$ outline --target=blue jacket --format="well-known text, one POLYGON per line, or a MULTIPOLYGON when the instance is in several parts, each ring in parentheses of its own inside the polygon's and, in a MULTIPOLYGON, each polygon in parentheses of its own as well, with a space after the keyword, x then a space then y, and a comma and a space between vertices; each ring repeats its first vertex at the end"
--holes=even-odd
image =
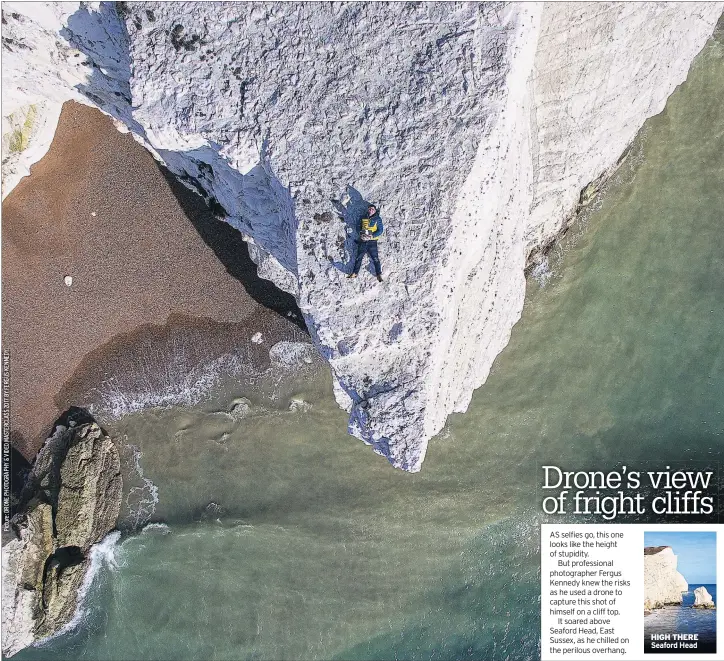
POLYGON ((374 240, 378 240, 384 230, 383 222, 378 212, 370 217, 365 217, 361 219, 360 230, 362 232, 367 231, 371 232, 372 238, 374 240))

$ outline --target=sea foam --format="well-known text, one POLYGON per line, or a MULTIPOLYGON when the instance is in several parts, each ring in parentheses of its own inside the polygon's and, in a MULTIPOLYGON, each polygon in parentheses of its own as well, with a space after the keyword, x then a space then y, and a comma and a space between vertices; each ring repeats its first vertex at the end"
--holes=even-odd
POLYGON ((136 485, 130 487, 126 495, 125 503, 127 511, 125 521, 132 529, 136 530, 148 523, 155 512, 159 499, 158 488, 153 481, 145 476, 140 462, 143 455, 140 449, 135 445, 125 442, 122 446, 129 480, 137 481, 136 485))

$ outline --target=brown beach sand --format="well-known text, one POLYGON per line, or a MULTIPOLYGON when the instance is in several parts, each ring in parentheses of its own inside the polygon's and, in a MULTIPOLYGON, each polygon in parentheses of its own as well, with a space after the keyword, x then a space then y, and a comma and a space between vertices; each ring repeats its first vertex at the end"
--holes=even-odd
POLYGON ((126 364, 129 380, 140 362, 151 370, 162 370, 168 353, 182 349, 191 361, 209 359, 246 343, 257 360, 268 360, 268 346, 281 339, 300 339, 301 331, 284 316, 289 312, 299 315, 292 298, 259 279, 238 232, 213 217, 202 200, 172 179, 130 135, 122 135, 101 112, 70 102, 64 108, 51 149, 2 204, 2 346, 10 352, 11 441, 29 459, 43 443, 55 419, 70 405, 85 405, 81 398, 109 376, 118 374, 126 364), (251 335, 263 332, 263 345, 249 344, 251 335), (64 284, 65 275, 73 276, 72 287, 64 284))

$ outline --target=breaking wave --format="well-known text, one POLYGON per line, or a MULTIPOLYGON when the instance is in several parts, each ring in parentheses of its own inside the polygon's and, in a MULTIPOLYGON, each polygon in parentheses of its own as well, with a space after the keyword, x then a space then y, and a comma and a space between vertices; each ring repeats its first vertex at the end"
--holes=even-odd
POLYGON ((535 266, 530 275, 538 284, 541 288, 545 287, 548 282, 553 275, 549 262, 547 257, 543 257, 542 261, 535 266))
POLYGON ((115 419, 147 409, 174 406, 193 406, 203 400, 224 377, 240 373, 245 369, 245 362, 242 357, 236 354, 225 354, 216 359, 191 367, 183 360, 176 360, 161 364, 160 369, 144 370, 137 382, 131 385, 115 376, 106 379, 96 391, 95 402, 89 406, 90 413, 115 419))
POLYGON ((76 604, 76 612, 71 620, 55 633, 34 643, 33 647, 43 648, 52 641, 74 631, 85 624, 91 614, 91 609, 88 605, 89 594, 94 587, 97 578, 103 569, 114 571, 118 568, 117 553, 121 532, 115 529, 107 535, 99 542, 92 546, 89 555, 89 565, 82 584, 78 592, 76 604))

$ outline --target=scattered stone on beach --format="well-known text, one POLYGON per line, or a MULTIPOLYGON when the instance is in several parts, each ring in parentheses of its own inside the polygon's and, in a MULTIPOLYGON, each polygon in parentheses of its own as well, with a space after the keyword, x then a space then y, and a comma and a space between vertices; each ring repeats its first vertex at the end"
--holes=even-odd
POLYGON ((312 405, 300 398, 292 398, 288 407, 289 411, 296 412, 305 412, 311 409, 312 405))
POLYGON ((262 333, 258 332, 252 336, 251 341, 256 344, 261 344, 263 341, 263 337, 262 333))
POLYGON ((716 608, 711 595, 705 587, 701 586, 694 590, 695 602, 692 608, 710 609, 714 609, 716 608))
POLYGON ((68 275, 67 274, 64 278, 64 282, 66 286, 70 287, 72 285, 73 281, 73 280, 72 276, 68 275))
POLYGON ((251 410, 251 402, 245 398, 240 398, 233 400, 232 405, 227 414, 236 420, 242 419, 248 416, 251 410))
POLYGON ((55 633, 72 619, 78 607, 77 599, 90 562, 89 549, 115 527, 121 504, 122 486, 119 455, 116 446, 96 423, 86 421, 78 424, 59 425, 38 454, 20 496, 19 512, 10 521, 15 537, 3 547, 2 653, 11 656, 36 641, 55 633))

